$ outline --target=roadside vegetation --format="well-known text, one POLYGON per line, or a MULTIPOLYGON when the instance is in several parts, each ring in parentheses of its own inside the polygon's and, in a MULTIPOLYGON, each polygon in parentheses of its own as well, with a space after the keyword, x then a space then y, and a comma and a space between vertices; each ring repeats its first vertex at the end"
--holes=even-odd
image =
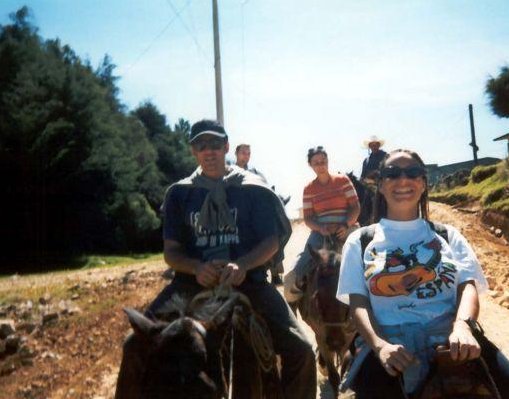
POLYGON ((65 299, 69 297, 70 291, 79 291, 80 287, 76 288, 75 279, 68 277, 70 271, 87 271, 88 274, 96 274, 114 267, 125 269, 128 273, 128 267, 132 265, 138 265, 144 262, 153 262, 162 261, 162 253, 147 253, 143 254, 123 255, 97 255, 81 256, 78 259, 81 264, 78 268, 76 263, 64 265, 48 265, 47 269, 53 272, 46 272, 20 275, 16 274, 0 274, 0 306, 3 304, 17 302, 22 299, 37 302, 41 298, 50 297, 56 300, 65 299), (29 282, 23 285, 17 284, 17 281, 22 278, 29 282), (36 282, 40 279, 45 279, 44 285, 36 282))
POLYGON ((172 183, 189 174, 196 166, 187 144, 186 135, 190 128, 189 121, 175 117, 172 125, 152 101, 143 101, 131 111, 122 102, 113 60, 106 54, 97 67, 77 55, 70 45, 61 42, 59 38, 48 39, 41 36, 27 7, 23 7, 10 15, 11 24, 0 25, 0 178, 2 182, 2 200, 4 212, 0 226, 0 237, 4 247, 10 250, 1 252, 2 273, 35 272, 59 269, 61 264, 82 264, 82 254, 107 253, 111 254, 158 251, 161 247, 161 223, 160 208, 166 188, 172 183))
POLYGON ((467 184, 464 185, 452 183, 448 189, 442 183, 435 186, 430 194, 430 199, 435 201, 442 202, 452 205, 466 203, 478 202, 483 210, 493 210, 509 218, 509 158, 495 165, 475 167, 470 174, 467 184))

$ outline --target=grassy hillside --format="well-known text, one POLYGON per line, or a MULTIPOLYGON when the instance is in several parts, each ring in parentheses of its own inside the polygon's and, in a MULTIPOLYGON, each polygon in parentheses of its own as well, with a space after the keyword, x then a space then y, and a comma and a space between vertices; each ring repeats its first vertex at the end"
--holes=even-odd
POLYGON ((450 189, 439 188, 435 190, 430 194, 430 198, 435 201, 451 204, 456 204, 466 202, 478 201, 484 210, 493 210, 509 217, 509 160, 505 160, 495 165, 487 166, 479 166, 473 169, 471 173, 467 184, 463 186, 457 186, 450 189))

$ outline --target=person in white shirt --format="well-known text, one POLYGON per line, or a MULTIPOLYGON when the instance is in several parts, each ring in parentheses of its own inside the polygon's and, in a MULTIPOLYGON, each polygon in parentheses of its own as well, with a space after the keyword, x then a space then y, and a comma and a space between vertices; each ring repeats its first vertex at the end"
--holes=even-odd
POLYGON ((440 235, 434 224, 428 221, 428 194, 426 172, 423 161, 414 151, 396 150, 386 156, 380 166, 380 178, 375 199, 374 219, 376 224, 353 232, 348 238, 343 248, 337 299, 350 304, 352 316, 360 336, 356 341, 359 352, 352 368, 348 383, 356 393, 356 398, 402 398, 415 392, 421 387, 429 371, 429 366, 437 344, 449 344, 452 361, 477 359, 482 353, 503 397, 509 397, 509 363, 500 351, 485 348, 485 336, 480 343, 474 336, 472 328, 479 313, 479 292, 486 291, 487 283, 475 254, 466 239, 454 227, 441 225, 446 231, 440 235), (370 243, 365 241, 366 229, 371 229, 370 243))

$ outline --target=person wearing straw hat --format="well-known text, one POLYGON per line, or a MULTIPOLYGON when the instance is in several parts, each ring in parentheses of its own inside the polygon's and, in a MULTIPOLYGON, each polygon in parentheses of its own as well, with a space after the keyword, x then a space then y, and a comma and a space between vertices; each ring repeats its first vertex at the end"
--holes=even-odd
POLYGON ((361 175, 361 179, 372 178, 376 178, 378 169, 381 162, 387 153, 381 149, 385 142, 384 140, 379 139, 376 135, 372 135, 367 139, 363 143, 364 147, 369 149, 369 155, 363 162, 361 175))

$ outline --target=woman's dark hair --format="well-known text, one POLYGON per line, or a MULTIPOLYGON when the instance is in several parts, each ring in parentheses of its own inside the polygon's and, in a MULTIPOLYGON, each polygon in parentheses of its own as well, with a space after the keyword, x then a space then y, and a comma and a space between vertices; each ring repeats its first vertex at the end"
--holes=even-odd
POLYGON ((326 158, 327 157, 327 153, 324 148, 323 146, 319 146, 311 148, 308 151, 307 157, 308 161, 308 164, 310 164, 311 158, 315 155, 320 154, 324 154, 326 158))
MULTIPOLYGON (((378 182, 373 205, 373 223, 378 223, 381 218, 387 217, 387 203, 384 197, 380 192, 380 187, 383 179, 380 176, 378 182)), ((420 217, 427 220, 429 219, 428 194, 428 184, 427 177, 425 174, 423 177, 425 185, 425 189, 419 201, 419 205, 420 217)), ((385 156, 379 166, 379 171, 385 168, 388 158, 392 155, 399 152, 408 154, 417 162, 420 167, 425 168, 424 162, 416 152, 404 149, 399 149, 392 151, 385 156)))

